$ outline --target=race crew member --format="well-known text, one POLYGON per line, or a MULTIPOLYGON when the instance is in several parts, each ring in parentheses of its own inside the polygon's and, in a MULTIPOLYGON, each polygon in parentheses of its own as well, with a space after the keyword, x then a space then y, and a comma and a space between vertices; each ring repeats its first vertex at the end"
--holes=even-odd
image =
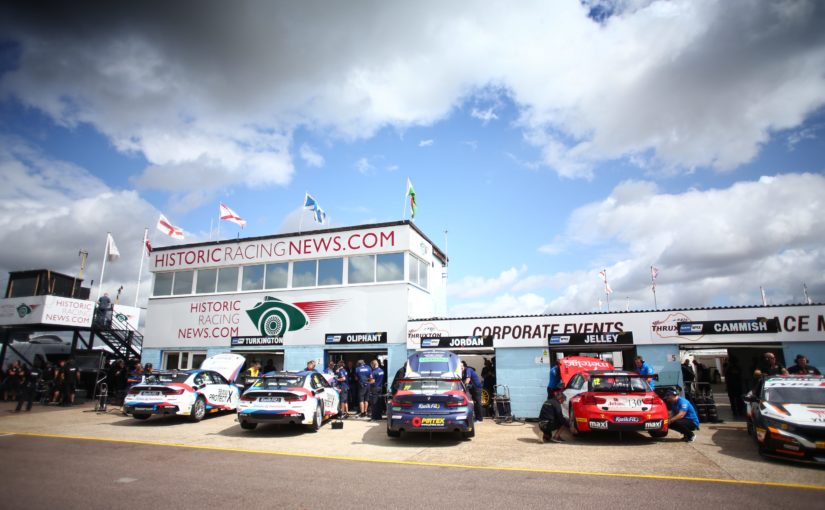
POLYGON ((685 442, 693 442, 695 438, 695 430, 699 430, 699 420, 695 409, 691 403, 686 399, 678 394, 676 390, 672 389, 668 389, 665 394, 665 401, 671 413, 669 417, 669 428, 677 431, 681 433, 685 442))
POLYGON ((798 354, 795 359, 795 365, 786 369, 790 375, 821 375, 820 371, 814 366, 808 365, 808 361, 806 357, 802 354, 798 354))
POLYGON ((69 358, 62 368, 62 405, 66 406, 70 406, 74 404, 77 383, 80 378, 80 373, 72 358, 69 358))
POLYGON ((774 353, 766 352, 764 355, 764 362, 761 368, 761 372, 763 376, 784 375, 788 375, 788 371, 780 364, 777 361, 774 353))
POLYGON ((371 363, 372 369, 371 373, 370 400, 371 420, 376 421, 381 420, 384 411, 383 388, 385 373, 377 360, 373 360, 371 363))
POLYGON ((562 428, 569 428, 568 421, 564 418, 561 405, 566 400, 566 396, 560 392, 554 396, 549 396, 542 406, 539 416, 539 427, 543 434, 542 438, 545 443, 549 442, 558 443, 562 442, 561 434, 562 428))
POLYGON ((463 376, 464 382, 472 396, 474 403, 474 421, 483 421, 481 402, 481 395, 482 383, 481 379, 474 369, 468 366, 465 361, 462 361, 463 369, 463 376))
POLYGON ((21 374, 22 376, 21 385, 18 391, 16 409, 15 407, 15 412, 19 412, 22 408, 24 400, 26 403, 26 410, 27 412, 31 411, 33 400, 37 391, 37 388, 42 376, 42 372, 40 368, 36 367, 27 368, 24 366, 21 374))
POLYGON ((556 390, 560 388, 562 383, 558 364, 555 364, 551 367, 550 372, 549 381, 547 387, 547 393, 548 399, 552 398, 556 390))
POLYGON ((343 360, 340 360, 337 365, 337 369, 335 373, 335 377, 336 385, 339 391, 340 397, 340 404, 339 413, 342 418, 348 418, 349 376, 343 360))
POLYGON ((358 385, 358 392, 357 397, 359 405, 359 417, 367 417, 370 385, 370 380, 372 376, 372 370, 362 359, 357 362, 355 370, 355 374, 358 385))
MULTIPOLYGON (((637 356, 634 358, 634 362, 636 369, 637 373, 644 376, 653 376, 654 372, 653 368, 647 363, 644 360, 641 356, 637 356)), ((651 377, 646 379, 651 387, 651 389, 655 388, 655 380, 651 377)))

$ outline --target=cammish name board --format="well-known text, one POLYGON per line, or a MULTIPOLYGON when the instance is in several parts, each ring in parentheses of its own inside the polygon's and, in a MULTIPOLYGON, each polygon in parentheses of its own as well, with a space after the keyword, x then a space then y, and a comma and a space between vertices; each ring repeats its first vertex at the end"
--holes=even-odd
POLYGON ((462 349, 489 348, 493 348, 493 339, 492 335, 487 335, 483 336, 458 336, 448 337, 420 338, 420 348, 440 348, 454 350, 462 349))
POLYGON ((743 334, 776 333, 780 330, 779 328, 779 319, 769 319, 762 318, 751 320, 735 320, 713 321, 691 322, 682 322, 678 324, 680 335, 696 335, 743 334))
POLYGON ((325 334, 325 344, 387 344, 387 332, 372 332, 370 333, 341 333, 325 334))
POLYGON ((549 335, 548 339, 548 343, 550 347, 567 345, 578 346, 607 344, 622 345, 633 345, 633 336, 632 332, 614 332, 612 333, 604 333, 557 335, 549 335))
POLYGON ((234 347, 269 346, 283 346, 283 336, 243 336, 241 337, 231 337, 231 346, 234 347))

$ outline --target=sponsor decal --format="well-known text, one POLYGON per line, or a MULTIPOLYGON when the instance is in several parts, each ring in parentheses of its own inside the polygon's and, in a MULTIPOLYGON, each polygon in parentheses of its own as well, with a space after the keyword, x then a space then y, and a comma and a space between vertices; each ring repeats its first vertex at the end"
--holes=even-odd
POLYGON ((32 313, 33 309, 33 308, 28 305, 24 303, 21 303, 16 309, 17 313, 20 318, 22 318, 31 313, 32 313))
POLYGON ((662 420, 656 420, 654 421, 649 421, 645 423, 645 428, 648 429, 660 429, 663 425, 663 424, 662 420))
POLYGON ((364 333, 329 333, 325 335, 325 344, 364 344, 387 343, 387 332, 368 332, 364 333))
POLYGON ((605 420, 590 420, 588 425, 592 429, 607 429, 608 427, 608 422, 605 420))
POLYGON ((440 404, 436 403, 423 403, 418 405, 419 409, 440 409, 440 404))
POLYGON ((443 426, 445 423, 445 418, 431 418, 421 418, 420 423, 420 427, 437 426, 443 426))
POLYGON ((639 416, 616 416, 613 418, 615 423, 638 423, 641 421, 639 416))
POLYGON ((231 346, 235 347, 252 346, 279 346, 283 345, 283 336, 245 336, 237 337, 231 337, 231 346))
POLYGON ((408 339, 425 338, 439 338, 445 336, 449 336, 449 332, 445 330, 439 329, 435 324, 428 322, 414 329, 408 330, 408 339))
POLYGON ((430 338, 424 339, 422 338, 420 344, 422 348, 435 348, 439 346, 440 340, 441 339, 435 338, 430 338))
POLYGON ((551 334, 549 343, 552 345, 555 344, 568 344, 570 341, 570 335, 552 335, 551 334))

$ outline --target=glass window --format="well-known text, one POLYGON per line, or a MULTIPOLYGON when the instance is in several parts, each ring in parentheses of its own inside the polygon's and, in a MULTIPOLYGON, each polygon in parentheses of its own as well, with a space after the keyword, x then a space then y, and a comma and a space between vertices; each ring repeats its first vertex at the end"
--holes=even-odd
POLYGON ((418 283, 418 259, 414 257, 410 256, 409 258, 408 271, 408 275, 407 280, 411 283, 418 283))
POLYGON ((183 271, 175 272, 173 288, 173 295, 192 294, 194 270, 183 271))
POLYGON ((404 253, 393 253, 391 254, 382 254, 377 256, 377 281, 381 282, 394 281, 403 281, 404 261, 404 253))
POLYGON ((288 284, 288 263, 279 263, 277 264, 270 264, 266 265, 266 273, 265 288, 267 289, 286 288, 288 284))
POLYGON ((191 368, 200 368, 201 365, 206 358, 207 357, 206 353, 193 353, 192 356, 192 363, 191 368))
POLYGON ((263 289, 264 283, 264 273, 265 265, 256 265, 254 266, 247 266, 243 268, 242 286, 242 290, 259 290, 263 289))
POLYGON ((155 296, 160 296, 171 295, 172 289, 173 277, 174 273, 170 272, 164 272, 162 273, 155 273, 154 289, 153 294, 155 296))
POLYGON ((311 261, 302 261, 293 263, 293 268, 292 287, 310 287, 316 285, 316 279, 317 261, 313 260, 311 261))
POLYGON ((428 287, 428 280, 429 264, 423 260, 419 260, 419 285, 427 290, 428 287))
POLYGON ((37 283, 37 277, 18 277, 12 280, 11 289, 11 293, 8 297, 12 298, 19 297, 25 297, 34 296, 37 283))
POLYGON ((237 291, 239 268, 237 267, 232 267, 219 269, 217 289, 218 292, 232 292, 237 291))
POLYGON ((207 293, 214 293, 216 288, 217 269, 202 269, 197 271, 196 293, 200 294, 207 293))
POLYGON ((352 284, 371 283, 375 281, 375 256, 371 255, 364 256, 357 256, 349 257, 348 262, 348 283, 352 284))
POLYGON ((167 370, 179 369, 179 353, 166 353, 166 362, 164 366, 167 370))
POLYGON ((318 261, 318 285, 341 285, 343 282, 343 258, 335 258, 333 259, 322 259, 318 261))

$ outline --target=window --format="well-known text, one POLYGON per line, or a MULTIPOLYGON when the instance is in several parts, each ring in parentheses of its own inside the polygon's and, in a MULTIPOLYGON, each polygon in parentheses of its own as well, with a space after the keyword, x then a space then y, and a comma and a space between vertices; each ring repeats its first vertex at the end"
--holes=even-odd
POLYGON ((385 254, 377 255, 377 281, 381 282, 394 281, 403 281, 404 253, 393 253, 391 254, 385 254))
POLYGON ((154 289, 153 296, 164 296, 172 294, 172 286, 174 273, 170 272, 165 272, 161 273, 155 273, 154 289))
POLYGON ((293 263, 292 287, 310 287, 316 285, 316 281, 317 261, 313 260, 314 261, 302 261, 293 263))
POLYGON ((173 295, 192 294, 194 270, 189 270, 187 271, 174 272, 173 295))
POLYGON ((264 288, 264 279, 265 265, 256 265, 254 266, 247 266, 243 268, 242 286, 241 287, 242 290, 260 290, 264 288))
POLYGON ((202 269, 197 272, 196 294, 214 293, 216 288, 217 269, 202 269))
POLYGON ((287 288, 288 284, 288 263, 279 263, 275 264, 267 264, 266 267, 265 288, 270 289, 287 288))
POLYGON ((371 283, 375 281, 375 255, 367 255, 365 256, 357 256, 349 257, 348 262, 348 283, 352 284, 371 283))
POLYGON ((332 259, 322 259, 318 261, 318 285, 341 285, 343 282, 343 258, 334 258, 332 259))
POLYGON ((233 292, 237 290, 238 286, 239 267, 230 267, 228 268, 223 268, 219 269, 218 274, 217 292, 233 292))
POLYGON ((164 361, 163 365, 166 370, 185 370, 199 368, 201 364, 206 358, 206 352, 173 351, 164 353, 164 361))
POLYGON ((426 289, 428 286, 428 276, 429 264, 418 258, 411 256, 409 261, 408 278, 410 282, 426 289))

